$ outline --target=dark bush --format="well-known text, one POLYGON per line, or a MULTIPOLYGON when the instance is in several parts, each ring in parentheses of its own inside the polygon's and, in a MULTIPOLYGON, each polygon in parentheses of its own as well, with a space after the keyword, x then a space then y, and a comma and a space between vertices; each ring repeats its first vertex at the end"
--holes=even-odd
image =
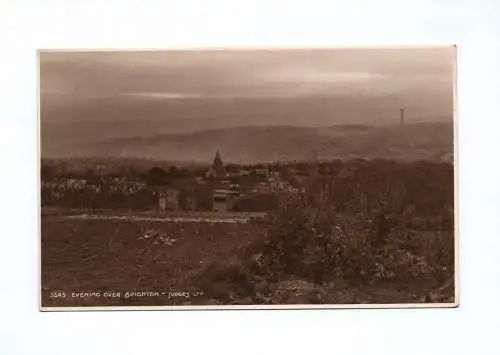
MULTIPOLYGON (((404 178, 393 180, 391 174, 362 170, 348 181, 337 182, 336 189, 332 189, 330 185, 310 183, 307 194, 294 195, 281 202, 279 209, 268 217, 270 225, 265 236, 239 252, 238 262, 231 265, 232 273, 240 276, 225 285, 230 289, 237 288, 240 297, 249 297, 255 302, 263 299, 268 303, 276 302, 272 288, 276 285, 287 280, 305 280, 314 290, 312 298, 329 293, 324 286, 341 280, 360 292, 364 288, 375 289, 383 287, 392 287, 395 293, 404 292, 409 299, 422 301, 427 293, 454 276, 454 236, 452 211, 445 206, 453 206, 452 188, 445 186, 438 191, 432 189, 438 183, 420 182, 420 194, 426 196, 412 197, 404 178), (341 205, 338 198, 341 184, 349 188, 341 205), (316 199, 319 191, 327 199, 316 199), (428 198, 428 204, 418 204, 428 198)), ((416 167, 431 170, 437 166, 432 165, 416 167)), ((393 164, 391 173, 397 175, 397 165, 393 164)), ((446 297, 453 299, 453 291, 451 287, 446 297)), ((217 263, 219 268, 224 269, 224 264, 217 263)), ((441 183, 450 182, 447 176, 441 183)))

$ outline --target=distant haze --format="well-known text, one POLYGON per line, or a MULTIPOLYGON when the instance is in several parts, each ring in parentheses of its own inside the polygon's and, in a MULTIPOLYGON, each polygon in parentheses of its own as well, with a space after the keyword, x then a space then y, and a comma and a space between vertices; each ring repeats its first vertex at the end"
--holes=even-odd
POLYGON ((344 124, 390 125, 399 123, 400 108, 404 108, 406 122, 453 122, 453 71, 454 47, 428 48, 413 48, 274 50, 218 50, 90 52, 44 52, 40 54, 40 85, 42 146, 43 154, 53 155, 55 151, 84 143, 105 141, 110 139, 153 136, 159 134, 173 134, 245 126, 273 126, 326 127, 344 124))

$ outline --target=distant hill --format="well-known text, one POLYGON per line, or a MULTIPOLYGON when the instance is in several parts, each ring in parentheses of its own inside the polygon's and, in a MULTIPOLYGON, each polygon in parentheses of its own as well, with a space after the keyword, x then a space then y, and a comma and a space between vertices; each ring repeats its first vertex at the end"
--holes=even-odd
POLYGON ((398 124, 400 119, 400 108, 405 107, 405 116, 408 122, 452 122, 452 94, 445 103, 435 104, 435 92, 411 94, 411 100, 403 99, 401 95, 371 94, 367 97, 362 95, 341 95, 337 97, 278 98, 212 99, 152 100, 124 98, 85 100, 52 105, 40 103, 40 121, 42 154, 46 156, 70 156, 74 154, 88 154, 83 150, 88 145, 116 139, 136 137, 149 138, 156 135, 174 135, 247 126, 267 127, 272 126, 313 127, 331 126, 335 130, 341 125, 349 124, 345 129, 368 123, 375 126, 398 124))
POLYGON ((425 159, 431 160, 453 152, 453 123, 435 122, 437 123, 418 123, 390 126, 346 125, 316 128, 312 127, 279 126, 263 127, 234 127, 179 134, 159 134, 152 136, 132 136, 125 138, 112 138, 91 142, 74 142, 65 149, 45 149, 42 130, 42 156, 51 157, 109 157, 142 158, 173 161, 185 161, 210 162, 213 158, 216 150, 220 149, 224 161, 252 163, 278 160, 307 160, 315 157, 319 159, 352 158, 356 157, 371 158, 385 158, 411 160, 425 159))

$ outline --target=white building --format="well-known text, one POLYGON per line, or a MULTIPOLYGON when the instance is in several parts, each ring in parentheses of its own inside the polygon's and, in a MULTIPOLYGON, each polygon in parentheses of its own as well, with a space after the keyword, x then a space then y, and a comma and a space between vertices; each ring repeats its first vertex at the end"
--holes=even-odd
POLYGON ((218 212, 222 211, 226 211, 230 210, 234 206, 235 196, 235 192, 231 190, 223 189, 217 189, 214 191, 213 200, 213 210, 218 212))

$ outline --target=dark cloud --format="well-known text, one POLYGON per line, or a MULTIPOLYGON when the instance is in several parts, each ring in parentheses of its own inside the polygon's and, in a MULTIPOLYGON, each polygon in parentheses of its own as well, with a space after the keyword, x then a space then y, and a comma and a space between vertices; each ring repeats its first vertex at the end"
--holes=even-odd
MULTIPOLYGON (((367 102, 383 97, 387 105, 397 102, 418 108, 423 116, 448 115, 451 119, 453 52, 451 48, 368 49, 304 50, 245 50, 118 52, 47 52, 41 53, 40 64, 42 120, 53 122, 75 120, 120 120, 120 109, 126 101, 135 101, 134 107, 143 105, 145 110, 154 101, 156 106, 161 107, 146 119, 169 120, 169 106, 187 105, 185 100, 210 100, 287 99, 327 98, 338 99, 363 99, 367 102), (71 107, 72 115, 60 107, 71 107), (106 110, 98 111, 104 106, 106 110)), ((326 125, 329 112, 336 113, 336 105, 322 105, 326 125)), ((287 121, 282 117, 274 117, 269 113, 268 121, 287 121)), ((352 113, 345 116, 353 117, 357 107, 352 107, 352 113)), ((178 110, 174 116, 177 120, 183 112, 178 110)), ((249 105, 245 104, 240 107, 247 110, 249 105)), ((342 106, 343 113, 350 108, 342 106)), ((203 117, 203 111, 195 115, 203 117)), ((191 116, 195 109, 189 108, 191 116)), ((237 113, 239 108, 231 108, 237 113)))

